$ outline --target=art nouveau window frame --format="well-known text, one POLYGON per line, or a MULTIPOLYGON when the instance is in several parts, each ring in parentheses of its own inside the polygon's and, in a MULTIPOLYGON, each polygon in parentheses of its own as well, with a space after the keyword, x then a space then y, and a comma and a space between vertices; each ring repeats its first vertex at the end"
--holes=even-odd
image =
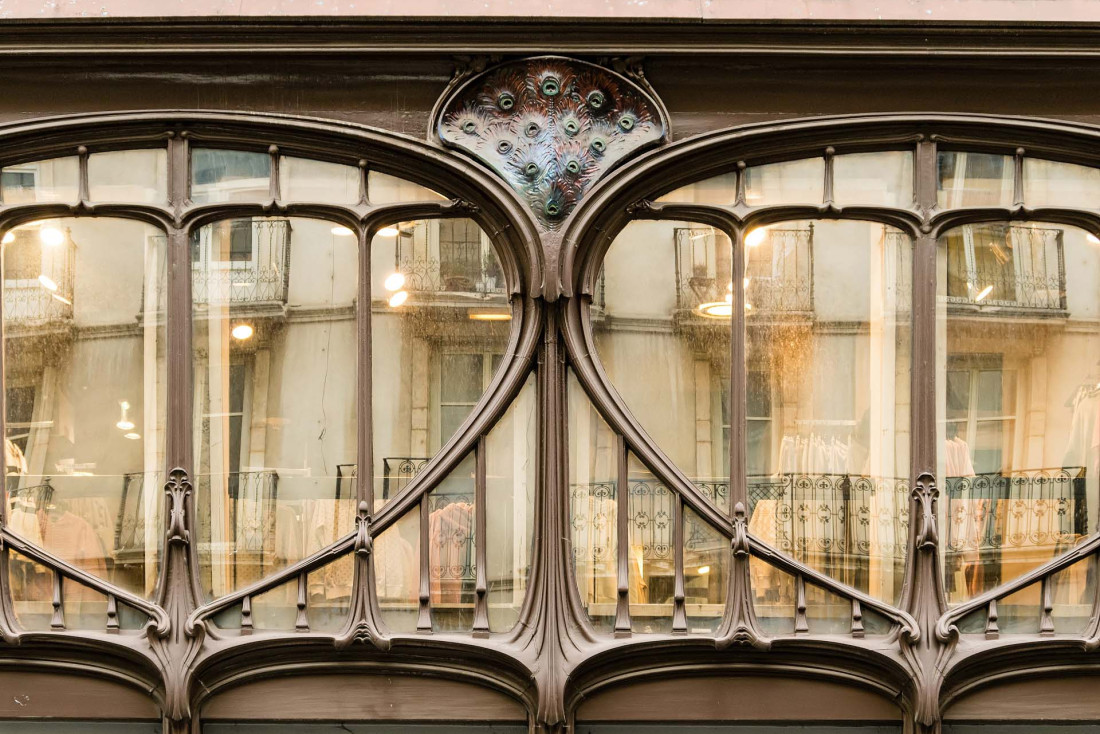
MULTIPOLYGON (((723 513, 672 465, 636 423, 598 365, 586 316, 602 257, 615 234, 632 218, 696 221, 726 232, 734 243, 753 226, 789 219, 862 219, 899 228, 913 238, 913 314, 913 355, 935 343, 935 252, 938 233, 955 226, 986 221, 1039 220, 1100 232, 1100 213, 1074 208, 1030 208, 1022 198, 1024 158, 1035 157, 1098 166, 1097 131, 1079 126, 963 116, 879 116, 760 125, 701 136, 648 153, 608 174, 553 237, 541 232, 521 201, 492 175, 438 147, 363 128, 315 121, 244 115, 144 113, 37 122, 0 129, 0 165, 76 154, 82 162, 79 195, 73 204, 16 204, 0 208, 3 229, 48 216, 127 217, 166 229, 169 272, 189 272, 188 231, 232 216, 312 215, 356 231, 361 252, 368 252, 372 233, 389 223, 436 217, 473 217, 494 241, 509 284, 513 317, 508 360, 459 432, 391 503, 371 514, 369 481, 360 483, 358 528, 327 549, 265 580, 203 604, 194 545, 189 542, 191 437, 190 278, 168 278, 168 431, 164 558, 153 602, 128 594, 3 531, 4 551, 26 554, 75 584, 90 586, 153 619, 147 634, 92 633, 58 629, 30 634, 15 625, 4 571, 3 641, 51 654, 78 669, 85 646, 107 656, 103 674, 132 682, 148 681, 171 726, 191 720, 207 694, 192 689, 198 671, 211 683, 311 666, 337 668, 351 649, 378 666, 395 670, 434 661, 440 671, 483 683, 523 703, 532 727, 551 728, 571 719, 581 699, 611 682, 652 677, 657 670, 644 662, 654 649, 679 651, 662 675, 692 666, 721 671, 731 663, 780 666, 795 674, 824 659, 834 675, 899 698, 907 717, 930 727, 953 694, 1010 669, 995 653, 1009 641, 997 636, 995 601, 1018 589, 1040 583, 1074 562, 1096 557, 1100 539, 1095 533, 1070 553, 948 611, 937 570, 935 516, 935 393, 914 391, 910 478, 914 491, 905 589, 899 606, 885 604, 781 555, 749 534, 743 515, 723 513), (533 370, 538 384, 540 457, 531 582, 517 629, 501 634, 476 625, 468 634, 390 635, 379 622, 371 581, 371 546, 376 537, 480 445, 533 370), (576 593, 568 547, 554 541, 570 521, 563 492, 566 365, 575 371, 593 404, 619 437, 622 458, 628 446, 675 493, 678 513, 689 507, 731 541, 731 579, 722 625, 713 637, 686 635, 677 621, 670 636, 630 633, 629 610, 620 582, 615 635, 602 635, 589 625, 576 593), (189 179, 187 149, 194 145, 316 158, 396 175, 444 192, 454 200, 373 206, 281 201, 277 172, 266 202, 189 205, 183 198, 189 179), (340 553, 354 553, 357 567, 350 621, 340 634, 253 631, 251 640, 222 637, 203 621, 216 612, 318 567, 340 553), (804 630, 780 642, 763 633, 754 620, 746 570, 750 554, 852 602, 851 635, 817 637, 804 630), (736 201, 729 207, 653 202, 657 195, 710 176, 733 173, 737 192, 746 167, 815 156, 825 160, 822 203, 754 209, 736 201), (851 207, 835 204, 831 192, 835 156, 879 150, 913 150, 915 202, 909 207, 851 207), (168 150, 169 205, 90 202, 86 162, 96 152, 162 146, 168 150), (1012 205, 939 210, 936 206, 936 148, 1005 154, 1015 162, 1012 205), (962 641, 954 625, 963 615, 994 608, 983 640, 962 641), (929 661, 944 652, 966 662, 948 688, 928 678, 929 661), (893 631, 885 636, 863 635, 863 609, 891 619, 893 631), (290 659, 276 665, 270 655, 280 649, 290 659)), ((358 461, 371 463, 370 418, 370 319, 360 316, 358 461)), ((1054 650, 1096 647, 1096 605, 1087 631, 1069 638, 1042 630, 1021 647, 1036 660, 1054 650)), ((731 423, 731 509, 746 498, 737 478, 745 456, 736 449, 746 407, 734 399, 731 423)), ((732 319, 732 396, 743 395, 744 371, 737 366, 744 333, 732 319)), ((370 299, 370 257, 360 257, 359 293, 370 299)), ((930 379, 930 363, 914 358, 913 384, 930 379)))

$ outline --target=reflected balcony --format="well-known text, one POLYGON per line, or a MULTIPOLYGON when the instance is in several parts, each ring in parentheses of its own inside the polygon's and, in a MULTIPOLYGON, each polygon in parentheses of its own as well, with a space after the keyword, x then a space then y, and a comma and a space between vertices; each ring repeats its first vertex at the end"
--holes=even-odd
POLYGON ((192 299, 194 304, 248 304, 259 307, 286 307, 290 276, 292 227, 288 219, 251 220, 245 219, 220 222, 193 232, 191 243, 192 265, 192 299))
POLYGON ((71 325, 74 313, 75 244, 68 230, 41 223, 10 230, 4 237, 4 276, 3 313, 5 326, 13 337, 61 330, 71 325))
POLYGON ((947 304, 950 313, 979 315, 1067 316, 1066 279, 1063 238, 1064 229, 1023 225, 983 224, 960 227, 946 235, 947 277, 947 304))
MULTIPOLYGON (((747 256, 744 283, 747 315, 757 318, 806 320, 811 317, 814 308, 813 271, 814 228, 810 226, 800 228, 769 227, 752 230, 745 238, 747 256)), ((721 318, 729 316, 732 311, 734 285, 730 277, 732 252, 727 238, 712 227, 674 229, 678 320, 683 323, 698 315, 721 318)))

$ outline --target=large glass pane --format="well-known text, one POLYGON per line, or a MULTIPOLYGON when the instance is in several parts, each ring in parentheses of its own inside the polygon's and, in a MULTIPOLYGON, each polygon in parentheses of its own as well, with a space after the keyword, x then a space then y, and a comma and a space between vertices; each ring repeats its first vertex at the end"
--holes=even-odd
POLYGON ((611 631, 614 623, 617 595, 617 465, 615 436, 591 403, 574 374, 570 371, 568 379, 568 394, 570 521, 574 573, 579 587, 581 600, 593 625, 604 631, 611 631))
POLYGON ((615 239, 605 257, 603 273, 605 303, 602 311, 592 311, 597 352, 607 374, 636 419, 672 461, 721 508, 728 510, 730 345, 730 317, 732 310, 732 251, 729 238, 712 228, 685 222, 631 222, 615 239))
POLYGON ((658 203, 694 203, 716 205, 732 205, 736 198, 736 173, 726 173, 676 189, 657 199, 658 203))
POLYGON ((381 229, 372 241, 372 329, 373 421, 386 430, 374 430, 375 498, 379 506, 397 494, 427 463, 464 422, 489 385, 503 359, 511 327, 509 298, 502 268, 486 234, 470 219, 402 223, 381 229))
POLYGON ((945 477, 939 506, 943 515, 946 586, 949 601, 956 603, 986 591, 1064 553, 1096 527, 1100 462, 1100 245, 1081 229, 1046 223, 989 223, 963 226, 943 234, 938 244, 937 380, 939 475, 945 477))
POLYGON ((195 204, 236 201, 262 201, 270 198, 271 157, 268 153, 196 148, 191 153, 191 199, 195 204))
POLYGON ((504 631, 511 628, 517 621, 527 588, 531 561, 537 468, 536 462, 537 420, 535 378, 532 374, 511 406, 487 437, 486 476, 486 555, 490 628, 494 631, 504 631))
POLYGON ((355 238, 334 233, 331 222, 298 218, 247 218, 219 221, 193 233, 191 241, 193 288, 194 409, 193 430, 199 557, 204 590, 216 598, 308 556, 353 529, 355 499, 357 412, 356 372, 358 359, 356 338, 357 250, 355 238))
POLYGON ((475 527, 475 458, 472 453, 438 486, 428 496, 429 587, 432 612, 432 631, 463 631, 472 629, 476 596, 475 527))
POLYGON ((834 200, 841 205, 865 205, 910 208, 913 204, 913 154, 907 151, 885 151, 880 152, 837 155, 834 160, 834 200))
POLYGON ((142 202, 160 204, 167 202, 167 151, 163 149, 121 151, 93 154, 88 159, 88 175, 90 199, 96 202, 142 202))
POLYGON ((937 159, 938 179, 938 204, 940 208, 991 206, 1012 206, 1014 194, 1014 160, 1009 156, 969 152, 940 152, 937 159))
POLYGON ((394 632, 414 632, 417 626, 419 605, 420 581, 420 512, 418 506, 403 515, 390 527, 374 539, 373 545, 377 593, 383 621, 394 632))
POLYGON ((4 205, 13 205, 40 202, 59 202, 72 203, 78 199, 79 159, 74 156, 31 162, 4 167, 0 173, 0 184, 4 205))
POLYGON ((155 585, 160 547, 165 457, 165 348, 163 304, 165 291, 165 236, 161 230, 132 220, 73 218, 32 222, 3 235, 4 280, 3 284, 6 411, 6 476, 11 530, 91 573, 143 597, 151 594, 155 585))
POLYGON ((749 232, 745 239, 747 411, 750 428, 746 435, 750 528, 759 538, 800 561, 883 600, 896 602, 902 583, 908 525, 911 244, 906 234, 881 224, 856 221, 791 221, 749 232))
POLYGON ((796 605, 796 585, 794 576, 754 556, 750 560, 750 572, 754 609, 760 629, 767 635, 785 635, 794 633, 796 605))
POLYGON ((824 173, 824 158, 811 158, 750 167, 745 170, 745 202, 750 206, 774 206, 796 204, 819 205, 823 199, 824 173))
POLYGON ((706 634, 713 633, 720 625, 724 614, 729 576, 730 541, 691 509, 685 506, 683 516, 685 606, 689 632, 706 634))
POLYGON ((1057 207, 1095 209, 1100 208, 1100 168, 1096 168, 1041 159, 1025 158, 1023 162, 1024 166, 1024 201, 1030 207, 1057 207))
POLYGON ((368 177, 368 192, 370 202, 375 205, 397 203, 404 203, 422 201, 444 201, 448 198, 435 191, 409 181, 386 174, 370 171, 368 177))
POLYGON ((352 206, 359 202, 360 194, 360 171, 357 167, 288 156, 280 158, 280 173, 281 195, 284 200, 289 202, 302 201, 352 206))
POLYGON ((634 456, 630 454, 628 466, 629 606, 633 631, 642 633, 671 632, 675 589, 675 548, 673 543, 675 495, 666 487, 634 456))

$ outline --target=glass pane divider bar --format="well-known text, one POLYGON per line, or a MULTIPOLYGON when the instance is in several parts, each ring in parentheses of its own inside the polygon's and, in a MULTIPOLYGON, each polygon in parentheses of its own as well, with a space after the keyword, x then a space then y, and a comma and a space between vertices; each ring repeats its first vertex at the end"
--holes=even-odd
MULTIPOLYGON (((730 425, 740 429, 730 431, 729 460, 729 506, 725 512, 730 515, 739 503, 749 512, 747 496, 747 449, 744 430, 747 418, 746 331, 745 307, 746 297, 744 285, 745 261, 744 230, 731 228, 725 232, 730 242, 731 254, 731 275, 733 302, 730 323, 730 425)), ((739 190, 743 190, 744 171, 740 163, 738 169, 739 190)))
POLYGON ((297 576, 297 615, 295 625, 295 631, 300 632, 309 632, 309 627, 307 610, 308 604, 308 573, 304 571, 297 576))
POLYGON ((51 569, 52 573, 52 616, 50 626, 51 630, 63 630, 66 628, 63 602, 63 575, 56 569, 51 569))

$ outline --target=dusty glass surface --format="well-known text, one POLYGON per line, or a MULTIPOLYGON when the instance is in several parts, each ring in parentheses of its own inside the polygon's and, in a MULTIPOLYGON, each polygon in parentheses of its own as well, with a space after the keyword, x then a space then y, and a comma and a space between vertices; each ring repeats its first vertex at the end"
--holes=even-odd
POLYGON ((374 424, 388 428, 374 431, 375 499, 385 503, 408 484, 460 427, 490 385, 504 358, 512 324, 509 298, 502 268, 486 234, 470 219, 402 222, 379 230, 372 242, 372 399, 374 424))
POLYGON ((1096 528, 1100 447, 1098 417, 1100 413, 1100 245, 1082 229, 1039 222, 1006 222, 968 225, 944 233, 938 243, 937 376, 937 434, 941 521, 946 593, 951 603, 958 603, 1012 579, 1066 552, 1096 528))
POLYGON ((507 631, 517 622, 527 589, 532 559, 537 471, 537 407, 535 377, 532 373, 512 404, 488 435, 486 442, 486 569, 489 622, 491 631, 507 631))
POLYGON ((161 545, 166 407, 164 314, 165 276, 165 236, 162 230, 131 220, 70 218, 34 221, 3 234, 6 421, 6 481, 10 530, 88 572, 144 597, 153 594, 161 545))
POLYGON ((891 603, 897 601, 903 579, 908 529, 909 485, 911 244, 906 234, 885 225, 859 221, 791 221, 753 230, 745 235, 746 363, 746 459, 750 528, 761 540, 826 574, 891 603))
POLYGON ((349 532, 354 525, 357 421, 357 344, 356 337, 357 253, 356 238, 333 232, 332 222, 299 218, 248 218, 218 221, 195 232, 191 240, 194 373, 194 407, 193 432, 198 546, 201 580, 207 594, 216 597, 252 583, 309 555, 349 532))
POLYGON ((168 172, 166 149, 115 151, 89 155, 88 168, 89 198, 94 202, 141 202, 153 204, 165 204, 167 200, 168 172))
POLYGON ((729 448, 730 320, 733 307, 732 249, 728 238, 712 228, 687 222, 637 222, 630 223, 615 239, 607 253, 591 311, 597 354, 609 379, 648 434, 666 454, 720 509, 729 510, 729 448))
POLYGON ((614 623, 617 595, 617 481, 618 475, 614 435, 592 404, 574 374, 569 372, 568 379, 569 491, 571 540, 573 569, 579 588, 581 601, 592 623, 601 631, 611 631, 614 623))

